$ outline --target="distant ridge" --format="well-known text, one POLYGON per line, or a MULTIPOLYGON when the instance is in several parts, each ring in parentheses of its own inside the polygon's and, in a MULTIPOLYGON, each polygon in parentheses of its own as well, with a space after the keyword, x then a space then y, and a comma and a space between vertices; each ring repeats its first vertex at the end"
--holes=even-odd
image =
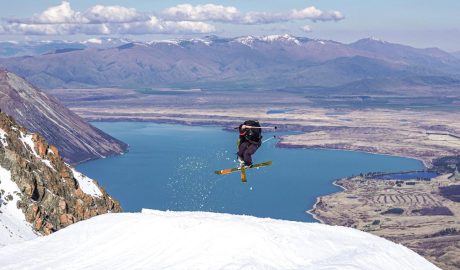
MULTIPOLYGON (((247 36, 232 38, 224 38, 216 36, 208 36, 201 38, 137 42, 125 40, 100 40, 75 44, 69 43, 69 49, 50 50, 47 54, 34 55, 29 57, 13 57, 0 59, 0 67, 4 67, 24 77, 31 82, 45 89, 79 87, 104 87, 139 88, 164 87, 181 88, 197 88, 215 90, 248 89, 275 89, 307 87, 338 87, 365 80, 377 80, 385 91, 393 91, 394 87, 380 84, 384 79, 411 82, 405 78, 418 77, 439 77, 456 79, 460 78, 460 58, 436 48, 420 49, 370 38, 362 39, 350 44, 344 44, 337 41, 312 39, 287 35, 270 35, 261 37, 247 36)), ((425 84, 435 89, 437 85, 437 80, 425 84)), ((417 87, 408 83, 404 88, 417 87)))
POLYGON ((4 112, 11 116, 21 125, 25 127, 32 132, 37 132, 43 135, 47 141, 56 146, 66 161, 73 164, 89 160, 122 153, 127 150, 127 145, 92 126, 62 105, 55 99, 49 96, 20 77, 12 73, 5 70, 0 70, 0 109, 4 112))

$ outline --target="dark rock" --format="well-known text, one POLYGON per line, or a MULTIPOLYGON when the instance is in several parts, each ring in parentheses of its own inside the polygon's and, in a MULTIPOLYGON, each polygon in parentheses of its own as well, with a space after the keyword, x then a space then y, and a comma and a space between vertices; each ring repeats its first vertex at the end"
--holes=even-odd
MULTIPOLYGON (((0 113, 0 127, 7 135, 9 145, 0 144, 0 166, 11 171, 12 180, 17 184, 21 194, 17 206, 24 212, 26 220, 32 224, 35 230, 45 235, 56 231, 76 222, 101 214, 111 212, 121 212, 121 208, 118 202, 113 200, 106 192, 95 183, 101 190, 102 196, 98 197, 87 194, 82 191, 71 169, 58 154, 57 148, 49 144, 38 134, 33 134, 31 138, 34 143, 34 150, 20 140, 27 134, 27 130, 17 125, 13 119, 4 113, 0 113)), ((13 196, 9 195, 4 200, 12 200, 13 196)))

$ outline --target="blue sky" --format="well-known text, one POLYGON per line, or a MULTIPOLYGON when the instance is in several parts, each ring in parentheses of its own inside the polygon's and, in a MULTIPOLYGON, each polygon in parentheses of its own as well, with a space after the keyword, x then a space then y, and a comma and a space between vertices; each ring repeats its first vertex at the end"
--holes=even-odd
POLYGON ((109 0, 92 1, 86 0, 68 0, 67 2, 50 0, 31 1, 19 0, 12 1, 0 0, 1 5, 0 14, 1 21, 0 28, 0 39, 6 40, 37 39, 82 39, 97 36, 122 36, 140 40, 185 37, 196 37, 212 34, 223 36, 283 34, 333 40, 348 43, 367 37, 373 37, 392 42, 405 44, 417 47, 437 47, 449 51, 460 51, 460 1, 454 0, 433 1, 423 0, 317 0, 286 0, 282 1, 236 0, 183 1, 173 0, 139 0, 135 1, 109 0), (60 5, 61 9, 49 10, 60 5))

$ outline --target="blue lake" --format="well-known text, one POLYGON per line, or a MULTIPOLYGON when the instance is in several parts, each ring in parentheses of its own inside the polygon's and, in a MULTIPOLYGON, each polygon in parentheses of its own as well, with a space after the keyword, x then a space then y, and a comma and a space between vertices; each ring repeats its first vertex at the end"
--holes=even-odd
MULTIPOLYGON (((315 221, 306 211, 311 209, 317 197, 339 191, 332 183, 336 179, 367 172, 380 171, 392 172, 414 170, 424 170, 421 162, 413 159, 357 152, 313 149, 287 149, 275 147, 276 140, 271 140, 263 145, 253 157, 255 163, 272 160, 273 166, 247 171, 248 183, 241 183, 239 173, 220 176, 213 173, 216 169, 236 167, 235 157, 237 133, 224 131, 218 127, 198 127, 132 122, 95 122, 94 126, 131 145, 128 154, 88 162, 77 166, 80 171, 97 180, 112 196, 120 201, 124 211, 133 212, 145 208, 165 210, 192 210, 222 212, 301 221, 315 221)), ((269 138, 270 134, 265 134, 265 138, 269 138)))

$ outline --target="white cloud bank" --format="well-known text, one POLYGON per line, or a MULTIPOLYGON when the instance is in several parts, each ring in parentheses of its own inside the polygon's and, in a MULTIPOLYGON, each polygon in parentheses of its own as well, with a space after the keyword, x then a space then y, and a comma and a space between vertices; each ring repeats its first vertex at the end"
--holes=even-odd
POLYGON ((211 4, 201 5, 182 4, 163 10, 163 16, 169 20, 209 21, 234 23, 235 24, 264 24, 282 22, 294 20, 330 21, 338 21, 344 19, 344 15, 338 11, 329 11, 325 12, 320 10, 313 6, 298 10, 294 9, 289 12, 280 13, 260 12, 251 12, 244 14, 234 7, 211 4))
POLYGON ((239 19, 240 14, 238 10, 234 7, 228 7, 220 5, 210 4, 200 5, 194 6, 190 4, 181 4, 176 6, 168 8, 162 12, 166 19, 175 20, 202 21, 232 22, 234 22, 239 19))
POLYGON ((26 19, 11 19, 6 21, 0 28, 0 33, 7 34, 46 35, 67 35, 80 34, 95 35, 128 34, 183 33, 208 33, 216 31, 215 27, 205 22, 191 21, 166 21, 152 15, 143 14, 137 11, 133 8, 128 8, 120 6, 110 6, 96 5, 83 12, 73 10, 69 2, 64 1, 60 5, 51 7, 41 13, 26 19))
POLYGON ((345 18, 339 11, 332 11, 324 12, 312 6, 304 9, 296 9, 283 13, 257 12, 241 13, 236 7, 211 4, 198 5, 184 4, 177 5, 166 9, 157 16, 139 12, 135 9, 121 6, 112 6, 96 5, 82 12, 73 10, 69 2, 63 1, 60 5, 49 7, 41 13, 28 18, 3 20, 0 26, 0 34, 37 35, 69 35, 78 34, 95 35, 128 34, 138 35, 149 34, 176 34, 211 33, 216 31, 216 27, 208 22, 216 22, 247 25, 254 24, 267 24, 297 20, 326 21, 338 21, 345 18))

